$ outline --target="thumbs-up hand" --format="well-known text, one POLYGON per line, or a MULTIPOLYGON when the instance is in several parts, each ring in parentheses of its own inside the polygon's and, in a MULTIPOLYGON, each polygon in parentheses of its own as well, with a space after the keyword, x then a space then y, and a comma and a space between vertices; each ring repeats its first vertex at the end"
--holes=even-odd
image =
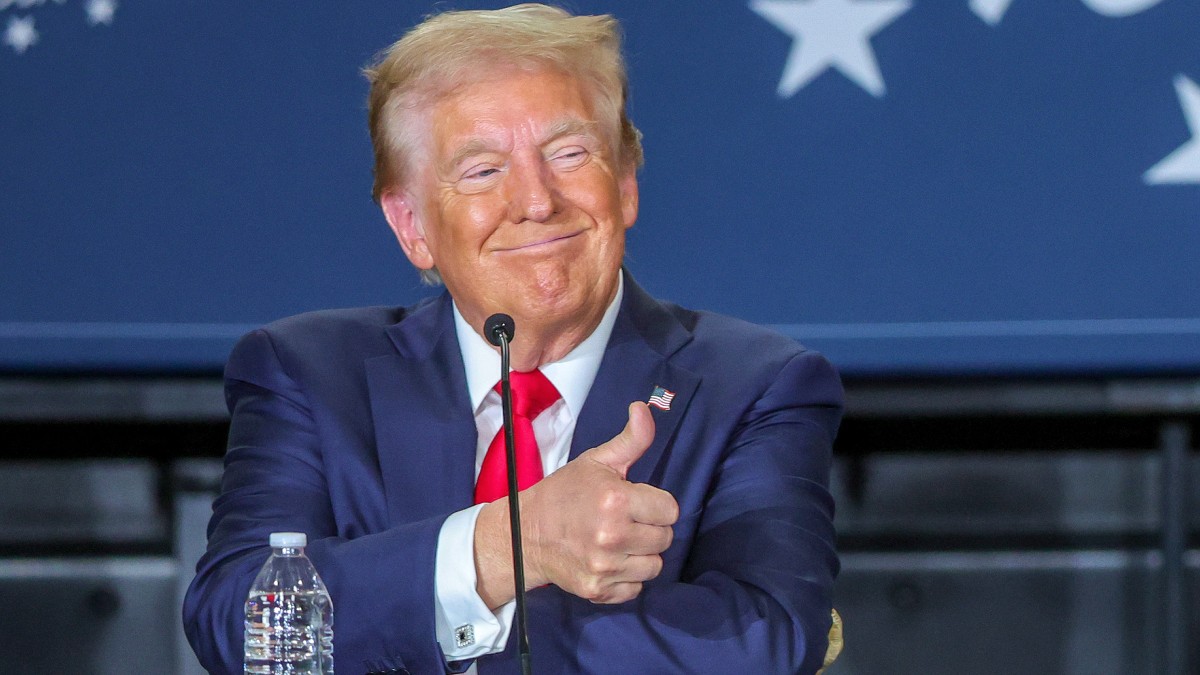
POLYGON ((673 538, 672 526, 678 518, 679 506, 669 493, 650 485, 629 483, 626 478, 629 467, 639 459, 654 439, 654 421, 646 404, 637 401, 629 406, 629 420, 622 432, 609 441, 586 452, 540 482, 521 493, 522 522, 527 585, 531 588, 550 582, 571 593, 597 603, 619 603, 635 598, 641 591, 643 582, 655 578, 663 568, 660 554, 668 548, 673 538))

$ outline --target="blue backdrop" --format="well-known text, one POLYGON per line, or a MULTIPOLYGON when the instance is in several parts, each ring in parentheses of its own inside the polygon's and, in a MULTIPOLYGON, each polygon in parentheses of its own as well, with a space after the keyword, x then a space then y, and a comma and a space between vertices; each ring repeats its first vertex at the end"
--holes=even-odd
MULTIPOLYGON (((628 266, 658 296, 774 325, 826 353, 848 374, 1034 374, 1052 372, 1200 372, 1200 3, 1189 0, 742 0, 723 2, 577 1, 566 4, 577 12, 614 12, 626 27, 634 119, 646 135, 641 217, 629 237, 628 266)), ((292 313, 331 306, 408 303, 424 293, 370 198, 370 146, 365 126, 363 65, 433 7, 428 3, 370 0, 249 3, 231 0, 0 0, 0 369, 88 368, 141 370, 218 369, 234 339, 252 326, 292 313)), ((501 2, 452 2, 439 7, 495 7, 501 2)))

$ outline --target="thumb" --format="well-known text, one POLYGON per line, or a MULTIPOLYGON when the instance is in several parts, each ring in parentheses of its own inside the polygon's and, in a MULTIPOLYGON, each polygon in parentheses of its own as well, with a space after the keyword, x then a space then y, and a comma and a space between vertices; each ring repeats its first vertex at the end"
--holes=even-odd
POLYGON ((619 434, 607 442, 593 449, 590 454, 592 459, 606 465, 618 472, 624 479, 628 470, 643 454, 654 439, 655 423, 646 404, 641 402, 632 402, 628 409, 629 415, 627 424, 619 434))

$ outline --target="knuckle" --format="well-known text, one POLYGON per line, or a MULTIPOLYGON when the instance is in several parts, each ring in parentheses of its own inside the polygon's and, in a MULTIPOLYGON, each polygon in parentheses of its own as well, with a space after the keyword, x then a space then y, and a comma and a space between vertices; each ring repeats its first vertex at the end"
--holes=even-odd
POLYGON ((604 590, 598 579, 594 578, 587 578, 580 584, 579 595, 583 598, 595 602, 599 602, 604 590))
POLYGON ((628 505, 628 497, 623 490, 618 489, 616 486, 610 486, 606 488, 601 496, 599 507, 602 512, 609 515, 614 515, 619 514, 626 510, 628 505))
POLYGON ((610 527, 601 527, 596 530, 593 540, 596 546, 604 550, 611 549, 619 543, 619 538, 616 532, 610 527))
POLYGON ((586 563, 586 569, 598 583, 599 578, 609 575, 615 570, 611 560, 606 556, 591 556, 586 563))

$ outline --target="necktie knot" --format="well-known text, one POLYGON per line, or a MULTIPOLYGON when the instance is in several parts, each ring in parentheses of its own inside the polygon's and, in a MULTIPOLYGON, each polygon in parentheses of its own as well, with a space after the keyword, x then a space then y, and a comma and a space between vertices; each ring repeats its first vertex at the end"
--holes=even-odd
MULTIPOLYGON (((535 370, 527 372, 512 371, 509 375, 512 394, 514 416, 523 417, 530 420, 534 419, 561 397, 559 392, 540 370, 535 370)), ((501 384, 497 383, 495 390, 499 393, 501 389, 501 384)))

